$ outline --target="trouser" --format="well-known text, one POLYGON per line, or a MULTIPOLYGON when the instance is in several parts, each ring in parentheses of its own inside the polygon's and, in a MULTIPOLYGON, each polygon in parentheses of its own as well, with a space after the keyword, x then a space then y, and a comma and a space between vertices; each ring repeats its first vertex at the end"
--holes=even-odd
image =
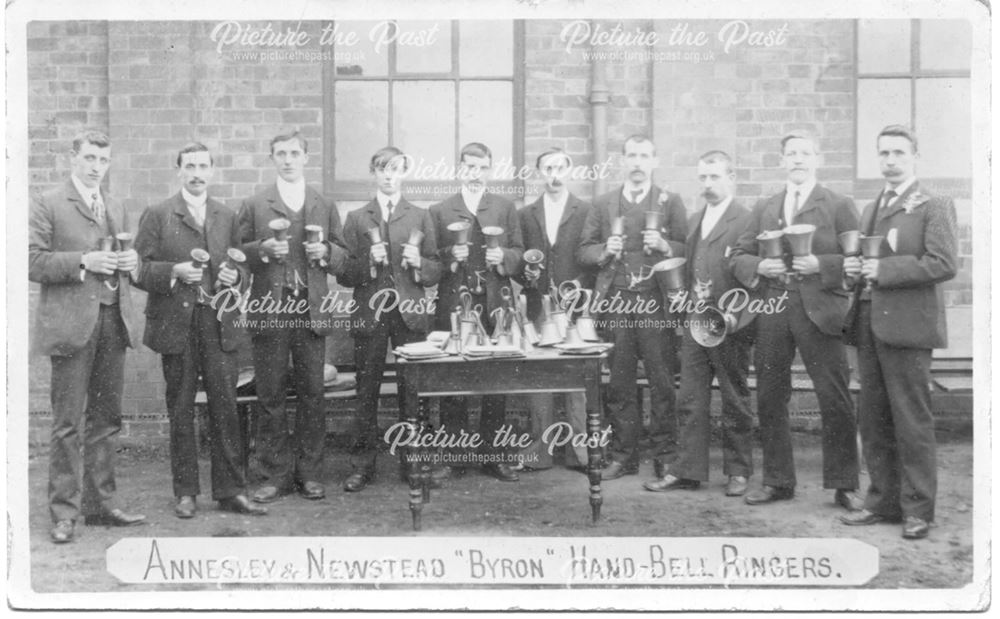
MULTIPOLYGON (((521 450, 519 455, 525 465, 539 469, 552 467, 551 444, 556 436, 551 432, 546 443, 542 439, 554 422, 556 401, 557 397, 563 400, 570 428, 575 436, 587 436, 586 423, 586 398, 584 392, 572 392, 559 395, 551 394, 530 394, 529 405, 531 412, 530 446, 521 450)), ((572 441, 565 445, 571 449, 576 466, 586 466, 588 462, 586 446, 573 445, 572 441)), ((575 464, 567 459, 568 466, 575 464)))
POLYGON ((869 471, 870 484, 866 497, 866 509, 889 518, 913 516, 928 521, 934 521, 937 483, 936 448, 933 417, 930 405, 930 376, 932 350, 894 347, 877 340, 871 331, 871 303, 866 301, 860 307, 858 329, 858 358, 861 388, 859 399, 859 420, 865 460, 869 471))
POLYGON ((752 428, 753 416, 750 405, 750 390, 747 382, 750 344, 742 332, 729 336, 716 347, 706 348, 694 341, 689 332, 685 332, 682 343, 680 388, 677 401, 679 422, 681 426, 678 457, 669 469, 675 477, 704 481, 709 480, 709 452, 711 431, 710 410, 713 376, 718 382, 722 403, 723 474, 727 476, 751 476, 753 471, 752 456, 752 428))
POLYGON ((260 470, 265 484, 288 490, 295 483, 320 482, 325 434, 325 413, 323 405, 324 385, 325 339, 306 327, 262 331, 253 337, 253 350, 257 395, 261 412, 259 428, 260 470), (289 356, 292 361, 292 378, 297 398, 294 435, 290 437, 288 418, 285 403, 289 356))
MULTIPOLYGON (((849 371, 845 347, 840 337, 824 333, 809 319, 798 291, 789 290, 785 311, 772 314, 760 314, 756 320, 758 330, 754 358, 758 380, 757 405, 763 452, 763 484, 777 487, 794 488, 796 482, 788 408, 792 392, 791 368, 797 347, 812 381, 819 404, 822 422, 823 488, 856 489, 858 485, 857 429, 854 411, 849 392, 849 371)), ((777 297, 783 291, 768 289, 768 302, 777 297)))
POLYGON ((208 435, 211 452, 212 499, 221 500, 245 493, 247 483, 244 471, 245 452, 236 402, 236 389, 238 377, 238 360, 236 351, 227 352, 221 349, 219 322, 213 307, 197 305, 193 312, 191 325, 184 352, 177 354, 165 354, 161 357, 166 389, 166 402, 170 425, 170 449, 174 496, 197 496, 200 491, 194 404, 200 373, 208 398, 208 435))
MULTIPOLYGON (((674 385, 663 347, 667 339, 664 328, 662 313, 642 314, 633 312, 610 315, 603 320, 610 321, 614 347, 610 354, 611 373, 607 401, 607 410, 612 429, 611 453, 614 460, 630 463, 639 462, 638 443, 642 423, 636 389, 638 359, 643 360, 646 377, 650 385, 652 444, 653 454, 668 461, 675 455, 677 436, 674 385)), ((625 303, 633 304, 642 301, 648 302, 655 293, 641 293, 622 290, 620 294, 625 303)))
POLYGON ((53 521, 75 520, 81 515, 95 515, 115 508, 114 437, 120 430, 125 351, 128 344, 128 336, 117 305, 102 305, 94 331, 84 346, 71 355, 51 356, 51 401, 53 416, 50 447, 49 494, 50 514, 53 521))
MULTIPOLYGON (((395 310, 383 315, 370 334, 354 336, 354 351, 357 374, 358 414, 359 418, 351 451, 351 464, 354 469, 374 471, 378 444, 381 439, 377 421, 379 393, 385 367, 388 344, 391 338, 393 347, 423 340, 425 334, 411 330, 405 323, 399 311, 395 310)), ((405 418, 403 391, 400 383, 397 391, 400 420, 405 418)))

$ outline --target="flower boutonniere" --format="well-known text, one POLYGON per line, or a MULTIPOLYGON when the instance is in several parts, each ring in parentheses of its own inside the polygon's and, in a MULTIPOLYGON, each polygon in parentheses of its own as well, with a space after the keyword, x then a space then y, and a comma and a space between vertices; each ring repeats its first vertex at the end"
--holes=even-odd
POLYGON ((921 194, 919 189, 908 196, 904 203, 900 206, 906 214, 910 214, 918 207, 929 199, 928 196, 921 194))
POLYGON ((668 200, 668 196, 666 188, 661 188, 657 201, 657 205, 661 207, 666 204, 668 200))

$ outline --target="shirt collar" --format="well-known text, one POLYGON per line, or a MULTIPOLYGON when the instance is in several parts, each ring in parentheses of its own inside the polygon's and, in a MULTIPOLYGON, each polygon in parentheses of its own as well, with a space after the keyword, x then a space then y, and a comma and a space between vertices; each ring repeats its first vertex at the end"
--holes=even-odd
MULTIPOLYGON (((642 192, 638 197, 637 203, 643 200, 649 194, 652 184, 651 180, 647 180, 640 188, 642 192)), ((629 184, 625 184, 622 188, 622 196, 631 202, 633 200, 632 196, 633 186, 629 184)))
POLYGON ((551 207, 560 210, 564 209, 568 201, 569 191, 563 191, 559 198, 554 198, 547 192, 543 192, 543 204, 545 208, 551 207))
POLYGON ((79 194, 90 207, 95 193, 96 193, 103 203, 103 198, 101 194, 100 186, 92 188, 87 187, 77 176, 71 174, 71 181, 79 194))
POLYGON ((472 209, 477 209, 485 193, 485 189, 478 192, 469 191, 464 185, 461 190, 461 194, 465 202, 466 206, 472 209))
POLYGON ((401 192, 397 192, 390 196, 388 196, 380 191, 376 191, 376 199, 380 207, 383 209, 387 208, 387 204, 390 200, 394 206, 394 207, 399 205, 401 196, 401 192))
POLYGON ((816 179, 812 179, 799 185, 789 182, 786 184, 787 198, 791 199, 795 191, 800 192, 800 206, 808 197, 811 194, 817 183, 816 179))
POLYGON ((733 196, 729 196, 714 206, 706 202, 706 209, 711 212, 716 213, 724 211, 729 206, 733 199, 733 196))
POLYGON ((897 197, 903 195, 916 181, 916 176, 912 176, 899 185, 894 189, 887 184, 882 192, 894 191, 897 197))
POLYGON ((187 205, 199 208, 204 207, 207 201, 207 192, 203 193, 199 196, 195 196, 182 187, 181 190, 182 197, 187 205))

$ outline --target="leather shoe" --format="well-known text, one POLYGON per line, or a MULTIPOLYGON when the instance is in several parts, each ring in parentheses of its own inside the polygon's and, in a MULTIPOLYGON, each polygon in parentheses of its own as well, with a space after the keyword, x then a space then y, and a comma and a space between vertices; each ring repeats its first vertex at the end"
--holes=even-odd
POLYGON ((271 485, 267 485, 259 488, 252 494, 252 500, 257 503, 270 503, 287 494, 287 491, 271 485))
POLYGON ((235 496, 219 500, 218 502, 220 510, 241 514, 260 516, 267 514, 268 512, 267 508, 254 505, 243 493, 235 496))
POLYGON ((905 518, 902 533, 902 537, 906 539, 922 539, 928 536, 930 527, 930 523, 918 517, 909 516, 905 518))
POLYGON ((513 471, 519 473, 533 473, 542 471, 547 470, 552 467, 535 467, 519 462, 519 463, 509 468, 513 471))
POLYGON ((654 492, 660 492, 672 490, 697 490, 700 486, 700 481, 681 478, 668 474, 660 479, 644 482, 643 486, 646 490, 654 492))
POLYGON ((50 532, 51 541, 56 544, 62 544, 71 542, 74 538, 75 532, 74 522, 70 520, 61 520, 54 525, 50 532))
POLYGON ((358 492, 364 489, 369 484, 373 477, 372 471, 365 470, 352 473, 343 483, 343 489, 347 492, 358 492))
POLYGON ((483 466, 483 472, 488 475, 505 482, 515 482, 519 481, 519 476, 509 465, 502 463, 497 463, 495 464, 488 464, 483 466))
POLYGON ((196 510, 195 498, 192 496, 181 496, 177 501, 174 510, 176 517, 183 519, 189 519, 194 517, 196 510))
POLYGON ((601 479, 605 481, 617 479, 627 475, 638 475, 638 463, 626 464, 620 461, 612 460, 601 472, 601 479))
POLYGON ((844 524, 851 526, 867 526, 890 520, 884 516, 872 512, 863 508, 861 510, 852 512, 839 516, 839 520, 844 524))
POLYGON ((724 495, 732 497, 743 496, 746 492, 748 488, 748 479, 744 476, 730 476, 727 483, 724 495))
POLYGON ((761 488, 750 493, 745 496, 745 503, 749 505, 755 505, 764 504, 781 500, 787 500, 793 498, 794 494, 794 488, 789 488, 764 485, 761 488))
POLYGON ((848 512, 856 512, 864 509, 864 500, 854 489, 839 489, 835 491, 834 503, 846 509, 848 512))
POLYGON ((305 498, 311 500, 319 500, 325 498, 325 488, 321 483, 313 481, 305 481, 300 488, 300 494, 305 498))
POLYGON ((140 525, 145 523, 146 519, 146 515, 136 514, 131 514, 124 512, 120 509, 114 509, 109 511, 94 515, 85 516, 85 524, 90 525, 98 525, 122 527, 140 525))

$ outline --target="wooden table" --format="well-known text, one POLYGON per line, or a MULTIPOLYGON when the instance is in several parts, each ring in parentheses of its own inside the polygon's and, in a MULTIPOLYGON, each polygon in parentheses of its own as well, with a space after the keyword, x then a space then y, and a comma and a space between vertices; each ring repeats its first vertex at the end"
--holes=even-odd
MULTIPOLYGON (((427 411, 419 406, 419 397, 474 396, 493 394, 563 393, 584 391, 586 395, 588 446, 588 474, 592 520, 598 523, 602 503, 601 488, 601 451, 597 438, 600 433, 600 415, 601 361, 607 355, 562 355, 552 349, 536 349, 524 358, 480 358, 446 357, 428 360, 412 361, 397 358, 397 371, 400 375, 408 423, 412 429, 427 427, 427 411)), ((409 457, 406 469, 410 488, 409 501, 414 530, 421 530, 422 505, 430 500, 430 458, 409 457)), ((410 456, 418 456, 422 452, 418 450, 410 456)))

